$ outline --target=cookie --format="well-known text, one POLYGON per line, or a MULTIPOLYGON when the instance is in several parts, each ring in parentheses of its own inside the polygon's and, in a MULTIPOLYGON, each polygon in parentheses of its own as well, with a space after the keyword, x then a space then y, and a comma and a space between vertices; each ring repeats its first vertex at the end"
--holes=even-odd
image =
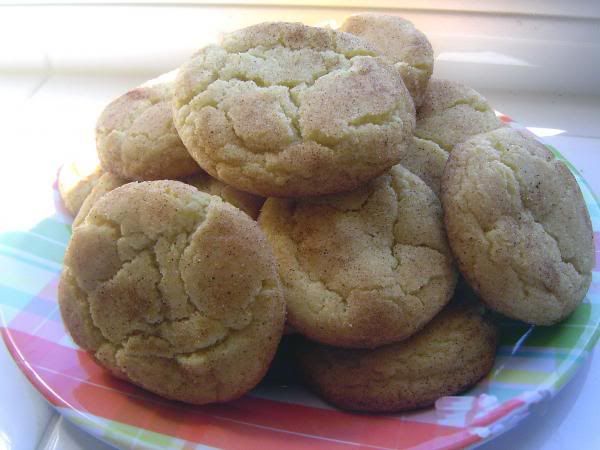
POLYGON ((524 136, 514 129, 504 128, 476 136, 457 146, 452 151, 442 179, 442 197, 449 242, 458 261, 461 272, 487 305, 505 315, 532 324, 549 325, 564 319, 580 304, 590 286, 594 255, 591 221, 584 200, 574 177, 564 163, 556 159, 548 149, 533 138, 524 136))
POLYGON ((225 201, 235 206, 246 213, 254 219, 257 219, 261 207, 266 199, 240 190, 228 185, 202 171, 196 175, 180 180, 195 187, 199 190, 213 195, 217 195, 225 201))
POLYGON ((489 372, 493 366, 497 341, 497 328, 483 317, 476 307, 449 305, 421 331, 407 340, 372 350, 342 349, 317 344, 306 341, 298 348, 298 361, 308 384, 327 401, 343 409, 374 412, 393 412, 413 409, 431 405, 440 397, 457 394, 472 386, 489 372))
POLYGON ((236 188, 262 196, 289 197, 317 195, 350 190, 379 175, 395 164, 410 141, 414 127, 414 104, 397 70, 377 55, 377 51, 364 41, 350 34, 293 23, 263 23, 225 35, 220 45, 204 47, 180 68, 175 84, 174 121, 181 138, 193 157, 211 175, 236 188))
POLYGON ((285 318, 285 306, 272 252, 256 222, 218 197, 200 192, 193 187, 177 181, 155 181, 140 183, 129 183, 102 196, 79 227, 75 228, 65 256, 65 263, 59 286, 59 304, 65 325, 76 343, 92 354, 99 363, 115 374, 166 398, 197 404, 225 401, 239 397, 257 384, 267 370, 282 334, 285 318))
POLYGON ((422 103, 424 94, 433 71, 434 60, 432 47, 426 36, 409 21, 398 16, 374 13, 363 13, 348 17, 338 30, 350 33, 366 40, 377 48, 381 53, 390 58, 394 65, 399 71, 407 88, 411 95, 416 106, 419 107, 422 103))
POLYGON ((168 76, 154 80, 126 93, 109 104, 99 117, 96 128, 96 143, 98 153, 103 169, 127 180, 151 180, 180 178, 197 173, 200 169, 181 141, 173 124, 171 103, 173 94, 173 85, 168 76))
MULTIPOLYGON (((229 186, 202 171, 195 175, 178 180, 195 187, 199 190, 206 193, 219 196, 223 200, 235 206, 247 214, 254 219, 257 218, 261 207, 265 199, 249 193, 243 192, 229 186)), ((73 227, 80 225, 98 199, 108 192, 128 183, 128 181, 113 174, 107 172, 102 175, 84 202, 73 222, 73 227)))
POLYGON ((411 144, 401 156, 400 163, 425 181, 428 186, 439 196, 442 175, 449 153, 456 144, 464 141, 474 135, 500 128, 502 124, 484 98, 476 91, 462 84, 446 80, 432 79, 425 94, 423 103, 418 112, 414 139, 411 144))
POLYGON ((65 164, 60 169, 58 175, 58 187, 59 193, 65 207, 73 216, 77 215, 83 203, 103 173, 97 158, 91 154, 65 164))
POLYGON ((390 172, 349 193, 302 199, 267 199, 259 217, 259 223, 274 249, 287 303, 289 324, 300 333, 316 341, 341 347, 370 348, 405 339, 426 324, 450 300, 456 281, 456 274, 443 228, 441 205, 434 193, 417 177, 400 166, 395 166, 390 172))
POLYGON ((417 113, 417 122, 414 134, 418 138, 430 140, 439 145, 443 150, 450 152, 455 145, 466 140, 473 135, 493 130, 502 126, 501 121, 496 116, 494 111, 483 96, 473 89, 460 83, 447 80, 432 78, 429 83, 423 101, 417 113))
POLYGON ((85 219, 96 202, 105 194, 129 182, 128 181, 109 172, 105 172, 99 178, 82 204, 73 221, 72 227, 76 227, 83 223, 85 219))
POLYGON ((408 152, 403 155, 400 161, 401 165, 409 170, 423 180, 432 190, 439 198, 441 185, 441 180, 444 168, 448 158, 448 152, 432 141, 415 137, 414 136, 412 144, 408 152))

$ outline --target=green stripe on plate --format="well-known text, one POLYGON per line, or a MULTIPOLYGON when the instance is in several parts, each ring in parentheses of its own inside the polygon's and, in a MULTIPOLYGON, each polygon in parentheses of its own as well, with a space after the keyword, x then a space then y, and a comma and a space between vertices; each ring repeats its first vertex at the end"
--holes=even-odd
MULTIPOLYGON (((584 325, 589 324, 590 319, 592 315, 592 305, 588 303, 584 303, 579 306, 568 319, 561 323, 567 325, 584 325)), ((597 316, 597 311, 594 311, 596 314, 597 316)))
POLYGON ((141 434, 138 436, 138 440, 143 443, 152 445, 156 448, 161 449, 167 448, 174 443, 174 439, 170 437, 163 434, 156 433, 148 430, 143 430, 141 434))
POLYGON ((548 373, 544 372, 538 372, 525 370, 507 369, 503 369, 496 374, 495 374, 492 381, 506 383, 517 384, 524 384, 535 385, 543 383, 548 377, 548 373))
POLYGON ((584 345, 583 348, 588 351, 591 351, 600 337, 600 327, 598 323, 590 323, 585 329, 585 335, 583 338, 584 345))
POLYGON ((40 222, 33 227, 31 231, 42 236, 53 240, 62 243, 67 244, 70 238, 71 234, 71 226, 67 224, 48 218, 40 222))
POLYGON ((18 254, 14 253, 21 250, 7 247, 2 248, 0 245, 0 255, 3 255, 12 259, 40 269, 54 273, 57 273, 61 271, 61 267, 54 266, 48 263, 31 258, 26 256, 26 254, 18 254))
POLYGON ((115 432, 122 435, 128 436, 132 438, 135 438, 141 430, 140 428, 130 426, 126 424, 113 421, 107 419, 107 430, 110 430, 110 434, 115 432))
POLYGON ((563 361, 568 360, 573 361, 583 357, 582 356, 572 352, 556 349, 541 349, 538 351, 527 347, 521 348, 516 351, 511 347, 502 347, 504 346, 498 348, 497 355, 501 356, 510 357, 530 359, 546 359, 563 361))
POLYGON ((6 285, 0 284, 0 304, 2 304, 22 310, 31 300, 33 296, 29 294, 15 289, 6 285))
POLYGON ((62 264, 65 251, 65 246, 52 242, 28 232, 8 232, 0 234, 0 242, 6 246, 15 248, 27 253, 34 255, 40 258, 62 264))
POLYGON ((114 439, 115 435, 122 436, 128 436, 127 442, 136 444, 133 448, 154 449, 158 450, 175 448, 174 444, 179 440, 173 437, 154 432, 148 430, 109 420, 105 420, 106 424, 103 435, 104 439, 112 441, 119 445, 122 445, 123 440, 114 439))
POLYGON ((6 324, 10 324, 17 315, 21 312, 21 308, 14 308, 0 302, 0 328, 6 324))
POLYGON ((487 389, 485 390, 474 389, 467 394, 473 393, 477 395, 483 393, 495 396, 499 402, 503 402, 514 398, 519 395, 523 393, 523 387, 519 385, 514 386, 491 382, 491 383, 487 385, 487 389))
POLYGON ((574 376, 575 372, 579 369, 586 359, 587 355, 587 351, 576 361, 567 366, 566 370, 562 368, 558 369, 557 373, 561 373, 557 378, 553 384, 554 389, 559 389, 569 381, 574 376))
MULTIPOLYGON (((535 327, 528 335, 523 342, 523 345, 532 347, 559 348, 579 348, 580 344, 580 338, 587 326, 567 326, 563 324, 549 327, 535 327)), ((516 326, 501 327, 500 344, 508 346, 513 345, 523 338, 524 333, 529 329, 529 325, 516 325, 516 326)))

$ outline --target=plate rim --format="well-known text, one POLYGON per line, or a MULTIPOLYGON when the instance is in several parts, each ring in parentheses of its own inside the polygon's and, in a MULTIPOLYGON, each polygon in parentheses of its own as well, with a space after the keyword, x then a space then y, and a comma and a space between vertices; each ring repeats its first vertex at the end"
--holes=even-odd
MULTIPOLYGON (((562 374, 567 379, 556 387, 556 380, 552 383, 546 380, 535 390, 535 394, 523 399, 513 398, 520 401, 512 406, 506 412, 490 421, 474 427, 470 424, 457 430, 457 433, 464 432, 464 437, 454 441, 454 447, 423 447, 429 448, 462 448, 463 444, 477 448, 518 425, 521 421, 530 415, 532 406, 549 401, 580 371, 583 364, 589 357, 600 337, 600 322, 596 321, 594 330, 585 343, 578 357, 570 361, 568 368, 568 374, 562 374)), ((8 321, 0 307, 0 329, 4 344, 15 363, 33 386, 55 409, 57 413, 100 440, 110 445, 126 445, 132 442, 127 437, 121 440, 115 435, 116 429, 107 435, 101 433, 107 429, 101 422, 111 420, 73 407, 67 408, 54 404, 52 399, 62 400, 59 395, 43 382, 21 351, 11 335, 8 321)), ((579 186, 583 186, 587 192, 582 192, 585 198, 586 193, 592 198, 596 208, 600 209, 600 201, 585 179, 573 165, 562 155, 558 149, 502 113, 496 113, 501 121, 509 126, 533 137, 553 152, 556 158, 565 163, 575 178, 579 186)), ((595 241, 596 249, 600 248, 599 243, 595 241)), ((171 439, 180 439, 175 436, 167 436, 171 439)), ((139 428, 133 425, 124 424, 129 427, 139 428)), ((593 232, 594 221, 591 212, 593 232)), ((44 220, 50 217, 38 218, 44 220)), ((4 305, 0 299, 0 306, 4 305)), ((593 279, 591 285, 595 284, 593 279)))

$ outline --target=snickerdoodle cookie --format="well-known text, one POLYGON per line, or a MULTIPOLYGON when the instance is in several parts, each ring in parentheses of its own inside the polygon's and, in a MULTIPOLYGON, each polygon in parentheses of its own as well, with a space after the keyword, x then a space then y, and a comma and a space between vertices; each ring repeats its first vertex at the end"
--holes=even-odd
MULTIPOLYGON (((202 171, 195 175, 181 179, 180 181, 193 186, 199 190, 206 193, 219 196, 225 201, 235 206, 246 213, 255 220, 265 199, 236 189, 212 177, 205 172, 202 171)), ((105 194, 123 185, 128 183, 128 181, 106 171, 100 178, 82 205, 73 222, 74 227, 81 224, 95 203, 105 194)))
POLYGON ((432 141, 415 137, 414 136, 412 144, 408 152, 403 155, 400 161, 400 164, 421 178, 432 190, 439 198, 440 192, 441 180, 445 165, 448 159, 448 152, 432 141))
POLYGON ((359 411, 388 412, 419 408, 433 404, 438 398, 459 393, 473 385, 490 371, 494 362, 497 339, 497 328, 483 317, 477 307, 451 304, 447 307, 419 332, 407 340, 372 350, 339 349, 306 341, 299 345, 298 357, 301 368, 310 386, 325 399, 340 408, 359 411))
POLYGON ((253 194, 236 189, 209 175, 206 172, 202 171, 195 175, 180 180, 195 187, 200 191, 219 196, 223 200, 235 206, 246 213, 254 219, 257 219, 261 207, 265 200, 264 198, 253 194))
POLYGON ((66 209, 74 216, 77 214, 85 200, 103 173, 98 160, 94 155, 90 154, 64 164, 60 169, 58 175, 58 188, 60 196, 66 209))
POLYGON ((438 79, 432 79, 425 94, 423 103, 418 112, 414 139, 411 146, 407 147, 401 156, 400 163, 423 179, 430 188, 438 195, 440 194, 440 185, 444 167, 449 153, 455 145, 466 140, 472 136, 499 128, 502 124, 488 103, 478 92, 460 83, 438 79))
POLYGON ((360 37, 372 44, 383 54, 388 57, 400 73, 406 86, 412 97, 416 107, 420 107, 426 89, 433 70, 434 60, 432 47, 426 36, 413 25, 410 21, 398 16, 374 13, 363 13, 348 17, 339 29, 360 37))
POLYGON ((294 23, 263 23, 225 35, 220 45, 204 47, 181 67, 175 82, 174 121, 180 136, 191 154, 208 173, 241 190, 264 196, 291 197, 323 194, 350 190, 379 175, 396 163, 412 137, 415 115, 413 102, 397 70, 385 61, 370 44, 351 34, 294 23))
POLYGON ((443 227, 441 205, 434 193, 419 178, 400 166, 395 166, 390 172, 349 193, 302 199, 267 199, 259 217, 259 223, 274 249, 288 307, 288 322, 300 333, 314 340, 336 346, 361 348, 374 347, 406 338, 424 326, 450 299, 456 282, 456 275, 443 227))
POLYGON ((514 129, 504 128, 476 136, 453 148, 442 181, 442 196, 449 241, 463 275, 488 306, 510 317, 534 324, 547 325, 555 323, 567 317, 583 299, 591 281, 591 272, 594 262, 594 253, 591 222, 584 200, 575 179, 565 164, 555 158, 546 147, 532 138, 524 136, 514 129))
POLYGON ((126 93, 109 104, 99 117, 96 127, 96 142, 99 158, 104 169, 122 178, 130 180, 150 180, 178 178, 197 173, 200 169, 181 141, 173 124, 172 107, 173 83, 166 77, 160 77, 126 93))
POLYGON ((501 121, 496 116, 494 111, 483 96, 473 89, 460 83, 447 80, 432 78, 429 83, 423 99, 423 103, 418 110, 415 137, 432 141, 449 153, 455 145, 466 140, 473 135, 493 130, 502 126, 501 121))
POLYGON ((91 353, 97 361, 115 374, 164 397, 197 404, 226 401, 240 396, 257 384, 266 371, 282 334, 285 317, 285 305, 272 251, 256 222, 218 197, 200 192, 193 187, 175 180, 127 184, 102 196, 79 227, 75 228, 65 256, 65 265, 59 288, 59 301, 63 319, 75 342, 91 353))
POLYGON ((83 223, 86 217, 96 202, 105 194, 129 182, 128 181, 109 172, 104 172, 97 181, 81 206, 73 221, 72 226, 75 227, 83 223))

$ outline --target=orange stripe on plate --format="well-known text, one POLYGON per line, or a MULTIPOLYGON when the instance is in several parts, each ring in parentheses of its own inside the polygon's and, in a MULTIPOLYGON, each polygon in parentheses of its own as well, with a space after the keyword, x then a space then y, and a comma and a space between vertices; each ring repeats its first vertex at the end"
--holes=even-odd
POLYGON ((317 408, 301 405, 277 402, 270 400, 252 397, 245 397, 227 405, 212 405, 208 407, 215 414, 220 416, 225 415, 242 421, 245 417, 251 417, 254 421, 267 426, 288 429, 294 429, 306 434, 324 436, 336 439, 344 439, 375 447, 400 448, 410 447, 437 436, 445 436, 456 432, 459 428, 409 421, 402 421, 397 418, 384 415, 353 414, 335 410, 317 408))
POLYGON ((181 403, 165 401, 134 386, 111 377, 85 353, 22 332, 10 330, 10 339, 34 367, 25 367, 29 377, 56 406, 68 406, 116 421, 212 446, 228 448, 280 448, 284 445, 290 448, 306 448, 315 444, 315 438, 333 448, 362 446, 366 448, 409 448, 437 437, 443 442, 461 432, 461 428, 415 422, 403 421, 390 416, 354 414, 252 397, 246 397, 226 404, 192 407, 181 403))
POLYGON ((461 431, 449 436, 440 437, 431 439, 424 443, 411 448, 410 450, 429 450, 433 449, 440 450, 458 450, 463 449, 467 446, 478 442, 482 440, 482 438, 470 430, 463 430, 461 431))
POLYGON ((489 425, 494 422, 498 419, 505 416, 512 411, 517 408, 525 405, 525 402, 519 399, 512 399, 507 401, 501 405, 485 415, 475 420, 468 425, 474 427, 481 427, 489 425))
POLYGON ((346 449, 357 447, 354 443, 274 429, 254 424, 213 416, 204 412, 204 408, 192 407, 174 402, 155 403, 142 398, 135 398, 118 392, 105 389, 101 386, 82 383, 58 373, 39 368, 37 369, 46 384, 59 387, 65 401, 60 405, 133 426, 176 437, 180 439, 225 449, 239 450, 252 449, 276 450, 283 448, 295 450, 305 450, 324 445, 332 449, 346 449))
MULTIPOLYGON (((112 376, 92 359, 88 353, 58 344, 39 337, 18 330, 2 328, 2 333, 15 360, 24 370, 33 370, 27 367, 31 364, 64 374, 69 377, 96 384, 128 394, 140 392, 139 388, 112 376)), ((47 399, 53 401, 52 397, 47 399)))

